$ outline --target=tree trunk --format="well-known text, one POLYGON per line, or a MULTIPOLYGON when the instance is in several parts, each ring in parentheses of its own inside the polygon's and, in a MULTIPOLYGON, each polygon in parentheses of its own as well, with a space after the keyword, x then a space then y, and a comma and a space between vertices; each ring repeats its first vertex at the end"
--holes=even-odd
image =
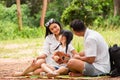
POLYGON ((17 12, 18 20, 19 30, 22 30, 22 18, 20 5, 20 0, 16 0, 17 6, 17 12))
POLYGON ((114 16, 119 15, 120 17, 120 0, 113 0, 114 2, 114 16))
POLYGON ((42 12, 40 22, 40 26, 43 27, 44 26, 45 16, 47 8, 47 0, 43 0, 42 12))

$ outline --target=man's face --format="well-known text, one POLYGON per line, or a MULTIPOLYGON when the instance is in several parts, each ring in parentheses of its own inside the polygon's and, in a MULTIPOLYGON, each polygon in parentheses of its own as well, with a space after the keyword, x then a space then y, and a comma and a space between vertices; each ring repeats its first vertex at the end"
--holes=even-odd
POLYGON ((82 32, 74 31, 72 28, 72 32, 77 36, 82 36, 82 32))

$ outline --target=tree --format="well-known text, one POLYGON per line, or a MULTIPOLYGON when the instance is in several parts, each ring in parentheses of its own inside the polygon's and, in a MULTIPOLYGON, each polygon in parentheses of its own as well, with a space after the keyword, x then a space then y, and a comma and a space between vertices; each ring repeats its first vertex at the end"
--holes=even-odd
POLYGON ((42 26, 43 28, 45 20, 45 16, 47 8, 47 0, 43 0, 42 13, 41 15, 40 26, 42 26))
POLYGON ((97 19, 97 22, 99 22, 98 20, 105 19, 107 17, 110 10, 110 0, 73 0, 70 5, 70 6, 67 7, 64 11, 61 17, 61 20, 64 25, 68 25, 69 23, 70 22, 74 19, 80 19, 85 22, 86 25, 92 25, 97 19))
POLYGON ((113 0, 114 2, 114 16, 119 15, 120 17, 120 0, 113 0))
POLYGON ((22 30, 22 18, 20 5, 20 0, 16 0, 17 7, 17 11, 18 15, 17 13, 18 17, 19 30, 22 30))

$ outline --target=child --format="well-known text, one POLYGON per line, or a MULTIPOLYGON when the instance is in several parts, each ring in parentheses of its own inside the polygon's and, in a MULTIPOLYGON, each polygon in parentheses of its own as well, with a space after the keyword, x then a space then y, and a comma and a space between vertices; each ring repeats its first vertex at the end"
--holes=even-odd
POLYGON ((72 32, 71 32, 67 30, 63 30, 63 31, 60 36, 59 39, 60 43, 56 48, 55 50, 57 51, 54 53, 53 54, 53 59, 60 65, 52 66, 45 63, 42 64, 41 67, 46 73, 47 71, 47 74, 48 78, 55 77, 61 74, 67 74, 68 72, 68 68, 66 67, 67 61, 68 61, 71 56, 72 58, 72 50, 68 49, 70 48, 70 45, 69 45, 72 39, 73 39, 73 35, 72 32), (59 62, 62 61, 60 59, 61 55, 62 56, 65 56, 61 58, 62 60, 63 58, 63 62, 59 62), (65 61, 64 62, 65 59, 69 59, 65 61), (65 57, 66 56, 67 54, 67 57, 65 57), (63 55, 64 54, 66 55, 63 55))

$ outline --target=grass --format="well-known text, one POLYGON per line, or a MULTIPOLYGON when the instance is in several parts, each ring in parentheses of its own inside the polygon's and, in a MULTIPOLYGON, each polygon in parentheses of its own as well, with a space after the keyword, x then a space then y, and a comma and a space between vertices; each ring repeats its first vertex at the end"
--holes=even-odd
POLYGON ((22 39, 18 40, 20 39, 15 40, 3 41, 0 42, 0 58, 29 58, 34 57, 38 55, 38 51, 42 49, 42 45, 44 44, 42 44, 44 40, 42 39, 44 38, 37 38, 35 39, 22 39))
MULTIPOLYGON (((32 58, 38 56, 38 51, 41 51, 42 50, 42 46, 44 41, 44 37, 40 38, 30 39, 23 39, 9 40, 1 41, 0 44, 0 58, 32 58)), ((111 29, 107 30, 101 29, 97 29, 98 32, 102 34, 109 46, 118 43, 116 44, 120 45, 120 39, 119 35, 120 29, 113 30, 111 29)), ((83 38, 79 37, 78 37, 74 35, 73 41, 72 43, 76 50, 78 51, 82 51, 83 49, 83 38)))

